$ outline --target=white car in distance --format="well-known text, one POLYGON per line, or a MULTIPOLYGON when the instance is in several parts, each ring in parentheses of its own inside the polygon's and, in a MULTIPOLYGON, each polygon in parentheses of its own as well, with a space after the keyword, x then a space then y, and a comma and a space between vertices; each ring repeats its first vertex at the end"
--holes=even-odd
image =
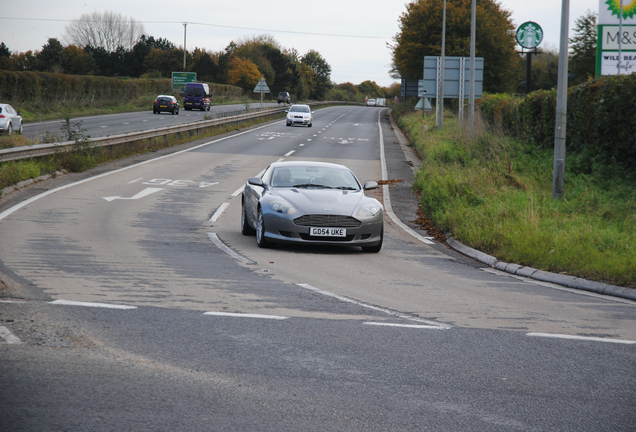
POLYGON ((375 106, 376 104, 376 99, 368 99, 366 105, 369 106, 375 106))
POLYGON ((314 113, 308 105, 298 105, 293 105, 285 112, 287 113, 286 120, 286 126, 301 125, 306 125, 311 128, 313 124, 313 113, 314 113))

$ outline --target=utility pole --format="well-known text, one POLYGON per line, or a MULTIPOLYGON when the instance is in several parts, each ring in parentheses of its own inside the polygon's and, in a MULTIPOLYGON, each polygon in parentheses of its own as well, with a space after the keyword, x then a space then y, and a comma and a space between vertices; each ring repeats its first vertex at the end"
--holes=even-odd
POLYGON ((620 0, 619 26, 618 47, 618 62, 617 69, 618 75, 621 75, 621 68, 622 46, 622 42, 621 40, 623 36, 623 0, 620 0))
POLYGON ((184 49, 183 66, 183 70, 185 73, 186 69, 186 52, 187 54, 186 47, 186 34, 187 22, 185 22, 183 23, 184 27, 184 49))
POLYGON ((562 0, 561 34, 560 41, 558 69, 557 98, 556 111, 555 142, 553 172, 553 190, 552 197, 558 199, 562 198, 564 193, 564 181, 566 142, 567 106, 568 66, 568 54, 569 10, 569 0, 562 0))
MULTIPOLYGON (((476 17, 476 0, 472 0, 471 13, 471 31, 470 54, 470 63, 471 71, 470 69, 469 100, 469 123, 468 128, 469 138, 472 140, 474 133, 474 124, 475 102, 475 71, 476 67, 475 60, 476 17)), ((461 102, 463 105, 463 100, 461 102)))
POLYGON ((442 102, 439 104, 440 108, 438 114, 438 119, 437 121, 439 130, 442 130, 443 126, 444 99, 444 85, 445 53, 445 43, 446 21, 446 0, 444 0, 443 7, 443 23, 442 34, 441 57, 441 69, 440 73, 441 77, 440 89, 439 93, 436 97, 442 102))

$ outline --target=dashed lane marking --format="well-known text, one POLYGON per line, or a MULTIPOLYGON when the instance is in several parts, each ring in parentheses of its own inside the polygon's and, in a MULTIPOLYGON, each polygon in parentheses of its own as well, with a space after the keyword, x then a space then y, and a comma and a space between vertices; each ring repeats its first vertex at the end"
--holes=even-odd
POLYGON ((590 341, 610 343, 625 344, 636 344, 636 341, 616 339, 603 338, 597 337, 589 337, 579 336, 560 334, 538 333, 527 333, 527 336, 534 337, 555 338, 560 339, 564 339, 586 341, 590 341))
POLYGON ((256 314, 239 313, 217 312, 205 312, 204 315, 220 316, 229 317, 252 318, 267 319, 280 320, 284 320, 289 319, 289 317, 283 316, 264 315, 256 314))
POLYGON ((56 301, 49 302, 49 304, 60 305, 78 306, 91 307, 96 307, 114 309, 120 309, 125 310, 134 309, 138 308, 136 306, 132 306, 111 304, 100 303, 84 302, 64 300, 54 300, 56 301))
POLYGON ((0 326, 0 337, 5 340, 6 344, 20 344, 21 340, 16 336, 7 328, 4 326, 0 326))

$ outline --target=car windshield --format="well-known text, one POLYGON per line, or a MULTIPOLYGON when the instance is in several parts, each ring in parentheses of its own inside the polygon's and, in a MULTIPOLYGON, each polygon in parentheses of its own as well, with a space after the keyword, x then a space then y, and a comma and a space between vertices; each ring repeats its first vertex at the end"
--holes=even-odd
POLYGON ((274 169, 271 182, 271 187, 282 187, 336 189, 357 191, 360 187, 355 177, 351 171, 345 169, 329 167, 301 166, 291 166, 287 167, 278 167, 274 169))
POLYGON ((289 111, 292 112, 296 112, 309 113, 310 111, 309 107, 303 106, 292 106, 289 111))

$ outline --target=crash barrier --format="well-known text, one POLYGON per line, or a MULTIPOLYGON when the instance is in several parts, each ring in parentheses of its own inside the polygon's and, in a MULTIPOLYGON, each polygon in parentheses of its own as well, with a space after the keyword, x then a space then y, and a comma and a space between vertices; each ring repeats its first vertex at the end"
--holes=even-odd
MULTIPOLYGON (((226 125, 239 125, 251 121, 269 119, 284 113, 287 107, 276 107, 272 108, 251 108, 247 110, 213 113, 215 118, 182 125, 178 125, 148 130, 114 135, 90 139, 90 146, 101 147, 123 145, 146 140, 150 142, 161 137, 167 141, 169 136, 176 136, 178 140, 184 137, 189 138, 226 125)), ((64 151, 72 151, 77 144, 76 140, 65 142, 40 144, 4 149, 0 149, 0 162, 40 157, 54 154, 64 151)), ((328 105, 362 105, 358 103, 336 102, 316 102, 307 104, 313 107, 328 105)))

